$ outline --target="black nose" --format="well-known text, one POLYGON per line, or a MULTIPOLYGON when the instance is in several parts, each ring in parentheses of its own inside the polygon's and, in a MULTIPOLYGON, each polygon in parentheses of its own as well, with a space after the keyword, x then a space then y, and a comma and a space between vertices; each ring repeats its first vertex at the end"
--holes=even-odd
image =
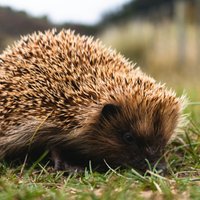
POLYGON ((155 168, 158 173, 162 175, 165 175, 167 172, 167 167, 165 162, 160 163, 156 164, 155 168))

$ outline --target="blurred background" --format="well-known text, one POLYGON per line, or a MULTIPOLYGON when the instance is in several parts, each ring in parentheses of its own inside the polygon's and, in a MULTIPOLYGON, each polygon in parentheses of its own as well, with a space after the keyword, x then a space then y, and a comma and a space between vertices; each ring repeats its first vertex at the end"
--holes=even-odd
POLYGON ((142 68, 142 70, 149 74, 161 82, 166 82, 169 87, 173 87, 181 94, 184 89, 192 101, 199 101, 200 97, 200 0, 105 0, 84 0, 86 1, 76 0, 71 1, 63 0, 52 0, 46 1, 36 0, 22 1, 14 0, 0 0, 0 51, 17 39, 22 35, 30 33, 34 31, 50 29, 56 27, 57 29, 68 28, 75 29, 77 33, 92 35, 96 38, 100 38, 106 45, 116 49, 142 68))

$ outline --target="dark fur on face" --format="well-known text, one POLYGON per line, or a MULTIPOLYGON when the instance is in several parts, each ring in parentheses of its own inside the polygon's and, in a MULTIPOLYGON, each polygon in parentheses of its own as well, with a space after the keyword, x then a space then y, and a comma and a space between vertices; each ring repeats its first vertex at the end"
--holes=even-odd
POLYGON ((150 165, 154 165, 160 159, 163 154, 163 152, 166 142, 162 135, 158 133, 149 133, 149 135, 144 135, 142 132, 141 134, 134 124, 134 120, 138 120, 136 118, 131 121, 123 121, 123 112, 121 107, 115 105, 109 104, 105 105, 102 111, 99 124, 99 128, 102 132, 106 132, 108 136, 112 141, 108 148, 104 158, 109 165, 114 168, 119 166, 128 167, 132 167, 139 170, 144 171, 149 168, 147 160, 149 161, 150 165), (114 149, 109 151, 109 148, 114 149), (114 123, 109 123, 112 121, 114 123))

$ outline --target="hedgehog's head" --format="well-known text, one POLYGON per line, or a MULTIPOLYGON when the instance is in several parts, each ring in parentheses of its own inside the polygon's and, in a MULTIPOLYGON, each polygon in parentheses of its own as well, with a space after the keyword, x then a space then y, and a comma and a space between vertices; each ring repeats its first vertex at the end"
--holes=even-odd
POLYGON ((98 117, 94 120, 95 122, 87 135, 87 148, 82 151, 95 163, 103 163, 103 159, 112 167, 124 166, 125 167, 129 166, 142 171, 145 171, 151 166, 157 165, 158 169, 164 167, 164 161, 163 156, 165 147, 180 122, 181 116, 182 104, 181 99, 177 98, 171 93, 164 93, 156 98, 156 95, 151 95, 141 98, 141 94, 137 94, 131 98, 125 97, 120 100, 111 103, 107 103, 102 106, 99 112, 98 117))

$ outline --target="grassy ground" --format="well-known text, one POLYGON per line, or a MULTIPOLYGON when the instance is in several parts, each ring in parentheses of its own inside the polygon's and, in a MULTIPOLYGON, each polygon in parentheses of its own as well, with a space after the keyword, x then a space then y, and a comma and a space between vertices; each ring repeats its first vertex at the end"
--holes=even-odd
MULTIPOLYGON (((7 163, 0 163, 0 199, 6 200, 33 199, 104 199, 108 200, 113 199, 180 199, 200 199, 200 193, 200 126, 199 122, 200 116, 200 105, 192 104, 188 106, 187 112, 191 112, 189 125, 185 128, 183 133, 177 136, 175 140, 169 145, 165 156, 168 164, 169 174, 164 177, 159 175, 152 171, 150 171, 143 176, 132 170, 127 170, 122 172, 118 172, 111 170, 104 174, 97 173, 90 170, 85 171, 83 175, 77 174, 65 175, 61 172, 52 172, 52 169, 37 162, 31 167, 23 167, 22 165, 17 167, 12 167, 7 163)), ((194 100, 196 97, 196 92, 190 95, 194 100)))

